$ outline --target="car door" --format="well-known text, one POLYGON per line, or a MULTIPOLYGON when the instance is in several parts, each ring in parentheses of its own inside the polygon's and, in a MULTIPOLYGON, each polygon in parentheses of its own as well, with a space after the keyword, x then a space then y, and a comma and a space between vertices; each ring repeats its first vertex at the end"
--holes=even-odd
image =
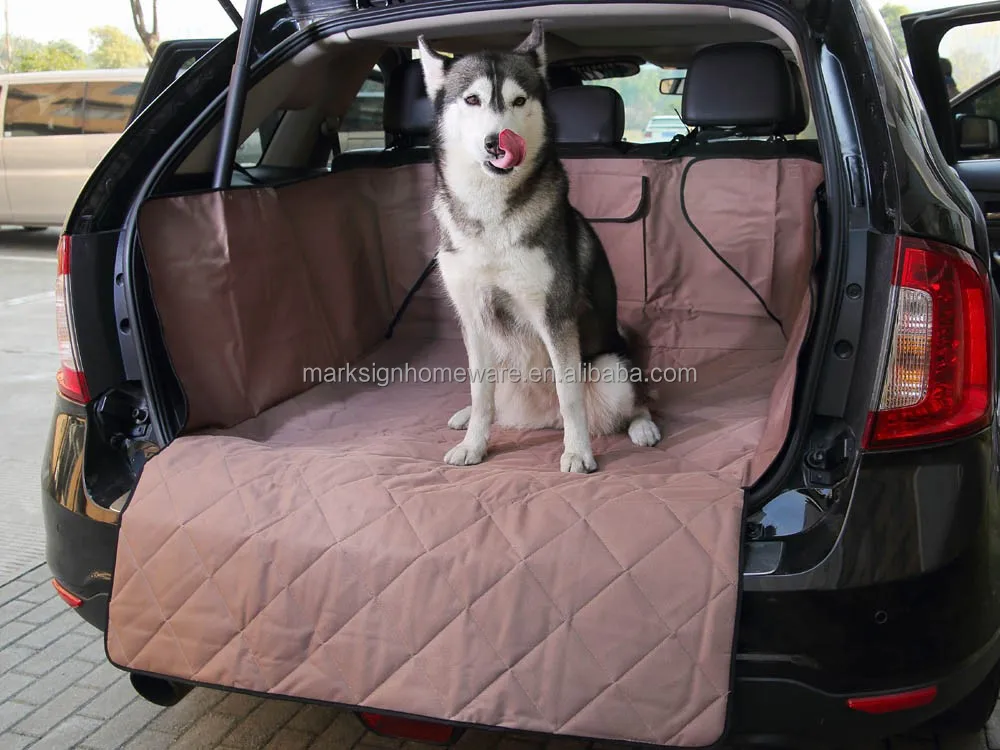
POLYGON ((124 75, 119 78, 102 78, 88 81, 86 88, 83 129, 86 136, 86 163, 88 170, 92 170, 109 150, 129 122, 142 84, 140 80, 130 79, 124 75))
POLYGON ((139 89, 131 115, 130 122, 170 85, 202 56, 219 43, 219 39, 181 39, 161 42, 158 46, 146 76, 139 89))
POLYGON ((61 80, 45 82, 10 83, 7 90, 3 124, 3 154, 11 222, 26 225, 57 225, 63 222, 89 173, 86 162, 83 120, 85 85, 84 80, 61 80))
POLYGON ((1000 1, 955 7, 903 16, 901 20, 914 80, 922 97, 941 150, 978 201, 986 219, 994 259, 1000 264, 1000 1))
MULTIPOLYGON (((10 212, 10 208, 7 189, 6 174, 3 152, 3 138, 0 136, 0 224, 9 221, 10 212)), ((6 91, 6 84, 0 80, 0 123, 2 123, 4 106, 4 99, 6 91)))

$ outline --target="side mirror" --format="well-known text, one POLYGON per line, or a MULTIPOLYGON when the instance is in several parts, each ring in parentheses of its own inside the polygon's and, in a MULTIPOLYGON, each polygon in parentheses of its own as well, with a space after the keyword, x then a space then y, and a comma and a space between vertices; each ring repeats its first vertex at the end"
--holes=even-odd
POLYGON ((956 122, 959 150, 962 156, 969 157, 1000 152, 1000 125, 996 119, 983 116, 957 114, 956 122))

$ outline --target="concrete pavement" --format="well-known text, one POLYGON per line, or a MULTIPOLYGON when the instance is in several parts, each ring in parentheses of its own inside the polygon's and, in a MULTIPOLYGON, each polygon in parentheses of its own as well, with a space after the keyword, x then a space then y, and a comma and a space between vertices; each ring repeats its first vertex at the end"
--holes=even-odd
POLYGON ((39 563, 44 555, 44 539, 39 501, 41 458, 51 419, 59 357, 56 341, 54 301, 57 231, 32 233, 10 229, 0 229, 0 509, 0 583, 39 563))

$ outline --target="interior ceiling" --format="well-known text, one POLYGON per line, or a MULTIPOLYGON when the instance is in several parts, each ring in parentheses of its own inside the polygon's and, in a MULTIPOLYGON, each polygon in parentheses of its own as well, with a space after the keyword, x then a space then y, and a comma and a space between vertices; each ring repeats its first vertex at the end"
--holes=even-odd
MULTIPOLYGON (((735 21, 727 16, 714 17, 692 14, 687 17, 682 16, 672 17, 669 24, 654 27, 644 24, 607 26, 608 19, 576 19, 548 25, 546 36, 546 48, 550 62, 585 57, 596 57, 628 54, 663 65, 674 65, 686 62, 702 46, 731 42, 767 42, 787 51, 787 45, 773 33, 760 27, 735 21)), ((439 50, 456 54, 465 54, 487 49, 513 49, 528 35, 524 22, 512 21, 508 23, 494 23, 487 29, 449 29, 449 37, 439 38, 428 35, 431 46, 439 50)), ((395 45, 415 47, 415 40, 410 35, 392 34, 378 37, 383 41, 395 45)))

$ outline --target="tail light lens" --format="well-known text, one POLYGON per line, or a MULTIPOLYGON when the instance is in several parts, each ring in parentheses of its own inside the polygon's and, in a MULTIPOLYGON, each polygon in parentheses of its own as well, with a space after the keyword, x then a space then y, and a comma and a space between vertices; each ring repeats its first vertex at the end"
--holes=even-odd
POLYGON ((60 597, 72 608, 78 608, 82 605, 83 600, 70 592, 61 584, 56 579, 52 579, 53 586, 60 597))
POLYGON ((90 398, 80 362, 72 310, 69 279, 71 252, 71 238, 67 235, 62 235, 59 240, 56 285, 56 316, 57 338, 60 355, 60 365, 57 375, 57 386, 60 393, 66 398, 78 403, 86 403, 90 398))
POLYGON ((902 693, 852 698, 847 700, 847 704, 850 709, 870 714, 883 714, 923 707, 932 703, 937 695, 937 686, 932 686, 902 693))
POLYGON ((423 721, 368 712, 360 712, 358 716, 362 723, 370 730, 383 735, 430 744, 448 744, 453 738, 456 730, 450 726, 434 722, 423 721))
POLYGON ((968 253, 939 243, 902 237, 897 244, 896 272, 898 295, 887 369, 878 409, 870 417, 866 440, 866 448, 897 448, 928 444, 976 432, 990 423, 993 408, 992 383, 993 336, 990 280, 986 269, 968 253))

